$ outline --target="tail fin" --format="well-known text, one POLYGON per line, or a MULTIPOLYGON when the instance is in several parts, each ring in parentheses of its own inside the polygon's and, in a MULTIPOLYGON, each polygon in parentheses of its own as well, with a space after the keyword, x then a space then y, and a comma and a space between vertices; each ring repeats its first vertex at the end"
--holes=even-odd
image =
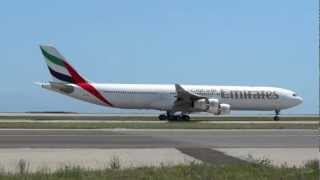
POLYGON ((82 77, 80 75, 67 61, 58 51, 58 50, 51 46, 45 45, 40 45, 40 48, 48 66, 48 68, 53 78, 54 83, 55 82, 72 83, 77 84, 82 83, 86 83, 87 81, 82 77))

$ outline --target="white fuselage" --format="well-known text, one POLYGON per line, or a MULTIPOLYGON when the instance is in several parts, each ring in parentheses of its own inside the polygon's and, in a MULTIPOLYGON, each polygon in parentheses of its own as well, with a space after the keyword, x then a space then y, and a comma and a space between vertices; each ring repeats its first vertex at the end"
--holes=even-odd
MULTIPOLYGON (((229 104, 231 110, 253 110, 266 111, 286 109, 297 105, 302 102, 302 98, 296 95, 293 91, 281 88, 271 87, 238 86, 221 86, 199 85, 181 85, 186 90, 197 95, 206 97, 209 99, 217 99, 220 103, 229 104)), ((138 84, 108 84, 90 83, 113 105, 111 106, 116 108, 139 109, 151 109, 169 111, 173 106, 176 99, 176 90, 174 85, 138 84)), ((45 88, 56 91, 75 98, 96 104, 109 106, 102 102, 91 94, 83 90, 82 88, 75 84, 68 84, 74 88, 71 92, 62 91, 52 86, 48 83, 41 86, 45 88)))
POLYGON ((148 84, 107 84, 93 83, 88 81, 83 77, 68 63, 66 59, 55 47, 48 45, 40 45, 40 49, 43 55, 53 81, 49 83, 40 83, 41 87, 51 90, 85 101, 96 104, 111 107, 133 109, 151 109, 167 111, 166 115, 159 115, 160 120, 169 119, 182 119, 187 120, 191 118, 186 115, 195 112, 208 112, 217 115, 229 114, 231 110, 256 110, 269 111, 274 110, 276 113, 275 120, 280 119, 278 117, 280 110, 289 108, 297 105, 302 102, 302 98, 297 96, 295 92, 281 88, 269 87, 237 86, 220 86, 198 85, 186 85, 174 84, 170 85, 148 84), (179 117, 173 114, 180 112, 179 117))

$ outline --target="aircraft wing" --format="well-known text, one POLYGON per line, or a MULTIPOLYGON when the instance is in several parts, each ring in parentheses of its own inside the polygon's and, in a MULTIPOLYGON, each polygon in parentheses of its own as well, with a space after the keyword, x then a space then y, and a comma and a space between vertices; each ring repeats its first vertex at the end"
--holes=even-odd
POLYGON ((199 99, 207 99, 206 97, 197 95, 184 89, 181 85, 177 84, 175 84, 176 94, 177 92, 176 100, 172 109, 173 112, 181 111, 184 112, 191 112, 191 111, 193 107, 193 102, 199 99))

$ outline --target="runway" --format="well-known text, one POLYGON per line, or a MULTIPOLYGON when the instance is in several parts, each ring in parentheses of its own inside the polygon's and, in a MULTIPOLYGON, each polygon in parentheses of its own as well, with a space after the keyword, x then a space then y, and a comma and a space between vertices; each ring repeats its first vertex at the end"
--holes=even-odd
POLYGON ((255 159, 269 158, 276 165, 280 165, 286 163, 291 166, 298 166, 303 165, 306 161, 319 158, 318 142, 319 138, 317 130, 234 130, 217 130, 211 129, 207 130, 185 129, 0 129, 0 167, 9 172, 18 172, 17 166, 22 158, 30 165, 29 170, 33 172, 44 167, 54 170, 60 169, 62 165, 71 165, 93 169, 102 169, 108 166, 114 157, 119 158, 122 167, 126 168, 142 166, 160 166, 164 164, 174 165, 181 164, 187 164, 191 162, 200 163, 205 162, 217 165, 247 163, 249 153, 255 159))
MULTIPOLYGON (((149 121, 145 120, 16 120, 0 119, 0 123, 125 123, 146 124, 150 124, 148 123, 155 124, 160 124, 169 123, 171 122, 165 121, 157 121, 153 120, 149 121)), ((311 124, 315 125, 319 124, 319 121, 268 121, 214 121, 210 120, 212 121, 197 121, 197 123, 212 124, 311 124)))
POLYGON ((317 148, 319 141, 318 130, 229 130, 195 130, 173 129, 169 130, 135 129, 108 129, 92 130, 88 129, 82 130, 67 129, 0 129, 0 148, 201 148, 288 148, 317 148))

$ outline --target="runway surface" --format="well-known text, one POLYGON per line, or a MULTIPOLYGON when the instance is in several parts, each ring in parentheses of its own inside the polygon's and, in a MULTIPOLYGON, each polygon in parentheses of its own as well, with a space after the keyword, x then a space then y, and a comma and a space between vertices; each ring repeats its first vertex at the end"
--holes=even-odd
POLYGON ((319 142, 318 130, 227 130, 163 129, 52 129, 0 129, 0 167, 8 172, 18 172, 17 166, 22 159, 30 165, 29 170, 34 172, 44 167, 53 170, 59 169, 64 165, 71 165, 93 169, 102 169, 108 166, 114 157, 119 158, 122 167, 126 168, 142 166, 160 166, 166 164, 170 165, 207 162, 215 165, 247 163, 248 155, 256 159, 267 158, 271 160, 274 165, 280 165, 286 163, 291 166, 301 166, 309 160, 315 159, 319 159, 318 140, 319 142))
POLYGON ((66 129, 67 130, 37 129, 0 129, 0 148, 172 148, 170 147, 179 148, 318 148, 319 139, 318 130, 181 130, 159 130, 141 129, 137 130, 131 129, 110 129, 92 130, 88 129, 84 130, 66 129))
MULTIPOLYGON (((59 169, 65 165, 71 165, 93 169, 103 169, 108 166, 114 157, 118 157, 122 168, 145 166, 160 166, 166 164, 170 165, 206 162, 217 165, 247 163, 249 153, 254 159, 269 158, 275 166, 285 163, 292 166, 302 166, 306 161, 319 158, 319 131, 309 129, 236 129, 232 130, 218 129, 124 129, 120 128, 112 129, 0 129, 0 169, 10 172, 18 172, 17 166, 22 158, 30 165, 29 170, 36 171, 44 167, 53 170, 59 169)), ((75 123, 128 123, 133 126, 146 123, 160 123, 165 125, 166 121, 156 121, 156 115, 126 114, 103 114, 27 113, 0 113, 0 123, 75 123)), ((237 118, 233 116, 215 119, 210 116, 196 116, 197 123, 232 124, 302 124, 311 125, 318 124, 317 118, 312 116, 290 117, 279 122, 269 121, 269 116, 249 117, 245 116, 237 118)))
MULTIPOLYGON (((133 123, 137 124, 142 123, 147 124, 151 123, 154 124, 158 124, 171 123, 167 121, 157 121, 153 120, 149 121, 145 120, 144 121, 138 120, 16 120, 4 119, 0 119, 1 124, 2 123, 133 123)), ((198 123, 217 124, 312 124, 316 125, 319 124, 319 121, 214 121, 210 120, 212 121, 197 121, 198 123)))

